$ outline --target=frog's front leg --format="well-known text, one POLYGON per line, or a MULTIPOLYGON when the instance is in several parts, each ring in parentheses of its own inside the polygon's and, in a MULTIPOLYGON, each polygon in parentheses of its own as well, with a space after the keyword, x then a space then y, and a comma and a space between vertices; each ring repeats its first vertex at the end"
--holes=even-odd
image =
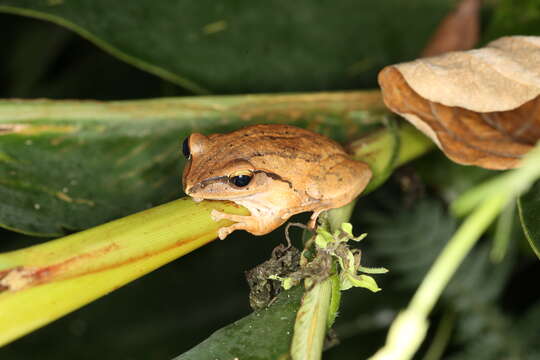
POLYGON ((231 233, 236 230, 245 230, 255 235, 263 235, 269 233, 284 222, 280 217, 276 217, 268 216, 264 217, 249 215, 251 216, 247 216, 224 213, 216 210, 212 210, 211 215, 214 221, 218 221, 224 219, 233 221, 236 223, 227 227, 223 227, 218 230, 218 237, 222 240, 226 238, 231 233))

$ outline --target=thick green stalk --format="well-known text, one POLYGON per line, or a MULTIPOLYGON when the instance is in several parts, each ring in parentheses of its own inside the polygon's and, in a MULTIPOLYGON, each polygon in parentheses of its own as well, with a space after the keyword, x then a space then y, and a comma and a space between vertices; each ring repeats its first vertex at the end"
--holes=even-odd
POLYGON ((389 126, 385 129, 379 130, 359 139, 351 144, 351 148, 353 156, 356 160, 364 162, 368 164, 373 174, 372 179, 363 194, 372 191, 382 184, 392 173, 395 168, 422 155, 435 147, 432 141, 425 136, 411 125, 403 122, 398 125, 389 126))
POLYGON ((190 199, 184 198, 84 231, 43 244, 16 251, 0 254, 0 345, 7 343, 60 317, 90 302, 215 239, 218 228, 231 223, 227 221, 214 222, 209 215, 212 209, 241 214, 248 213, 245 209, 220 202, 207 202, 195 203, 190 199))
POLYGON ((328 313, 331 301, 332 291, 332 278, 327 279, 316 283, 304 294, 300 308, 297 313, 294 330, 294 334, 291 347, 291 356, 293 360, 317 360, 321 359, 325 335, 327 330, 328 313))
MULTIPOLYGON (((335 319, 339 306, 341 294, 339 286, 338 274, 332 274, 327 278, 319 282, 309 279, 305 283, 307 290, 303 296, 301 306, 297 313, 291 347, 291 356, 293 360, 317 360, 321 359, 326 332, 335 319)), ((341 208, 330 210, 327 215, 326 220, 332 232, 340 227, 342 223, 349 221, 355 201, 346 205, 341 208)))

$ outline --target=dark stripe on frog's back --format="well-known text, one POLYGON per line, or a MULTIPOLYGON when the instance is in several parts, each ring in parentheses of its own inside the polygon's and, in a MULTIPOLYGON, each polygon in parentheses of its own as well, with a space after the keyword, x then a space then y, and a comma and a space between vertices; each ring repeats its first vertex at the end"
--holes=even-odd
POLYGON ((271 140, 289 140, 297 138, 309 138, 318 142, 322 145, 323 143, 334 147, 341 148, 341 146, 333 140, 326 137, 318 133, 313 132, 309 130, 285 124, 261 124, 257 125, 252 125, 225 135, 230 135, 237 138, 239 134, 244 138, 263 138, 271 140), (276 128, 281 128, 281 132, 276 130, 276 128))
POLYGON ((263 173, 274 180, 284 182, 288 184, 289 188, 294 189, 291 182, 288 180, 283 178, 279 175, 275 173, 267 171, 261 170, 257 170, 253 172, 256 173, 263 173))
MULTIPOLYGON (((332 140, 306 130, 287 126, 282 134, 277 134, 274 127, 270 131, 266 131, 266 126, 255 125, 226 134, 214 134, 209 136, 211 147, 207 149, 206 154, 199 165, 200 169, 198 172, 206 173, 211 169, 219 168, 223 164, 235 159, 252 160, 257 167, 268 173, 274 173, 270 161, 265 161, 264 156, 277 156, 285 161, 289 161, 297 159, 306 163, 315 165, 326 158, 338 154, 346 154, 343 148, 332 140), (313 151, 300 151, 295 147, 289 145, 309 138, 313 143, 313 151), (256 149, 261 142, 268 143, 264 149, 256 149), (327 147, 329 151, 321 152, 321 147, 327 147), (287 129, 295 129, 289 133, 287 129), (220 147, 215 146, 218 142, 220 147)), ((286 178, 286 174, 276 174, 283 181, 290 183, 286 178)), ((285 169, 282 165, 280 168, 285 169)))
POLYGON ((231 136, 232 143, 228 143, 228 151, 248 161, 252 158, 257 157, 261 157, 269 155, 282 157, 288 159, 299 159, 308 162, 317 162, 322 160, 323 158, 337 154, 346 154, 343 148, 332 140, 325 138, 320 135, 309 132, 301 134, 297 134, 291 135, 287 134, 281 135, 276 135, 274 131, 271 135, 257 132, 243 134, 247 136, 231 136), (298 146, 294 144, 303 141, 308 138, 311 146, 298 146), (261 143, 267 144, 265 149, 257 149, 261 143), (322 147, 329 148, 327 152, 320 152, 322 147), (311 147, 314 151, 308 151, 311 147))

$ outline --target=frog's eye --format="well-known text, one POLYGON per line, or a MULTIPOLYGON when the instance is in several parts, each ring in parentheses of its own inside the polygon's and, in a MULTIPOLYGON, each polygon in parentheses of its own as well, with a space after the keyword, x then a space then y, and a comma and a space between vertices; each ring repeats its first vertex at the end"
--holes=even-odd
POLYGON ((188 161, 191 157, 191 154, 189 144, 189 136, 185 138, 182 145, 182 151, 184 156, 188 161))
POLYGON ((243 171, 237 172, 229 176, 229 179, 230 183, 231 183, 237 187, 243 187, 247 186, 250 182, 253 176, 252 172, 247 170, 243 171))

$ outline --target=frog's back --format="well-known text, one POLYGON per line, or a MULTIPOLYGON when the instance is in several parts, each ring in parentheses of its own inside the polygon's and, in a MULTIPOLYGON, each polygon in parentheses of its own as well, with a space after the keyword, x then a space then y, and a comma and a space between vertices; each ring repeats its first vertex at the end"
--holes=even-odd
POLYGON ((241 158, 251 162, 255 165, 268 165, 273 161, 279 163, 283 161, 307 165, 317 163, 327 157, 346 153, 342 147, 334 141, 319 134, 294 126, 282 124, 275 124, 269 125, 261 124, 247 127, 228 134, 217 134, 210 137, 219 136, 226 147, 223 157, 241 158))

